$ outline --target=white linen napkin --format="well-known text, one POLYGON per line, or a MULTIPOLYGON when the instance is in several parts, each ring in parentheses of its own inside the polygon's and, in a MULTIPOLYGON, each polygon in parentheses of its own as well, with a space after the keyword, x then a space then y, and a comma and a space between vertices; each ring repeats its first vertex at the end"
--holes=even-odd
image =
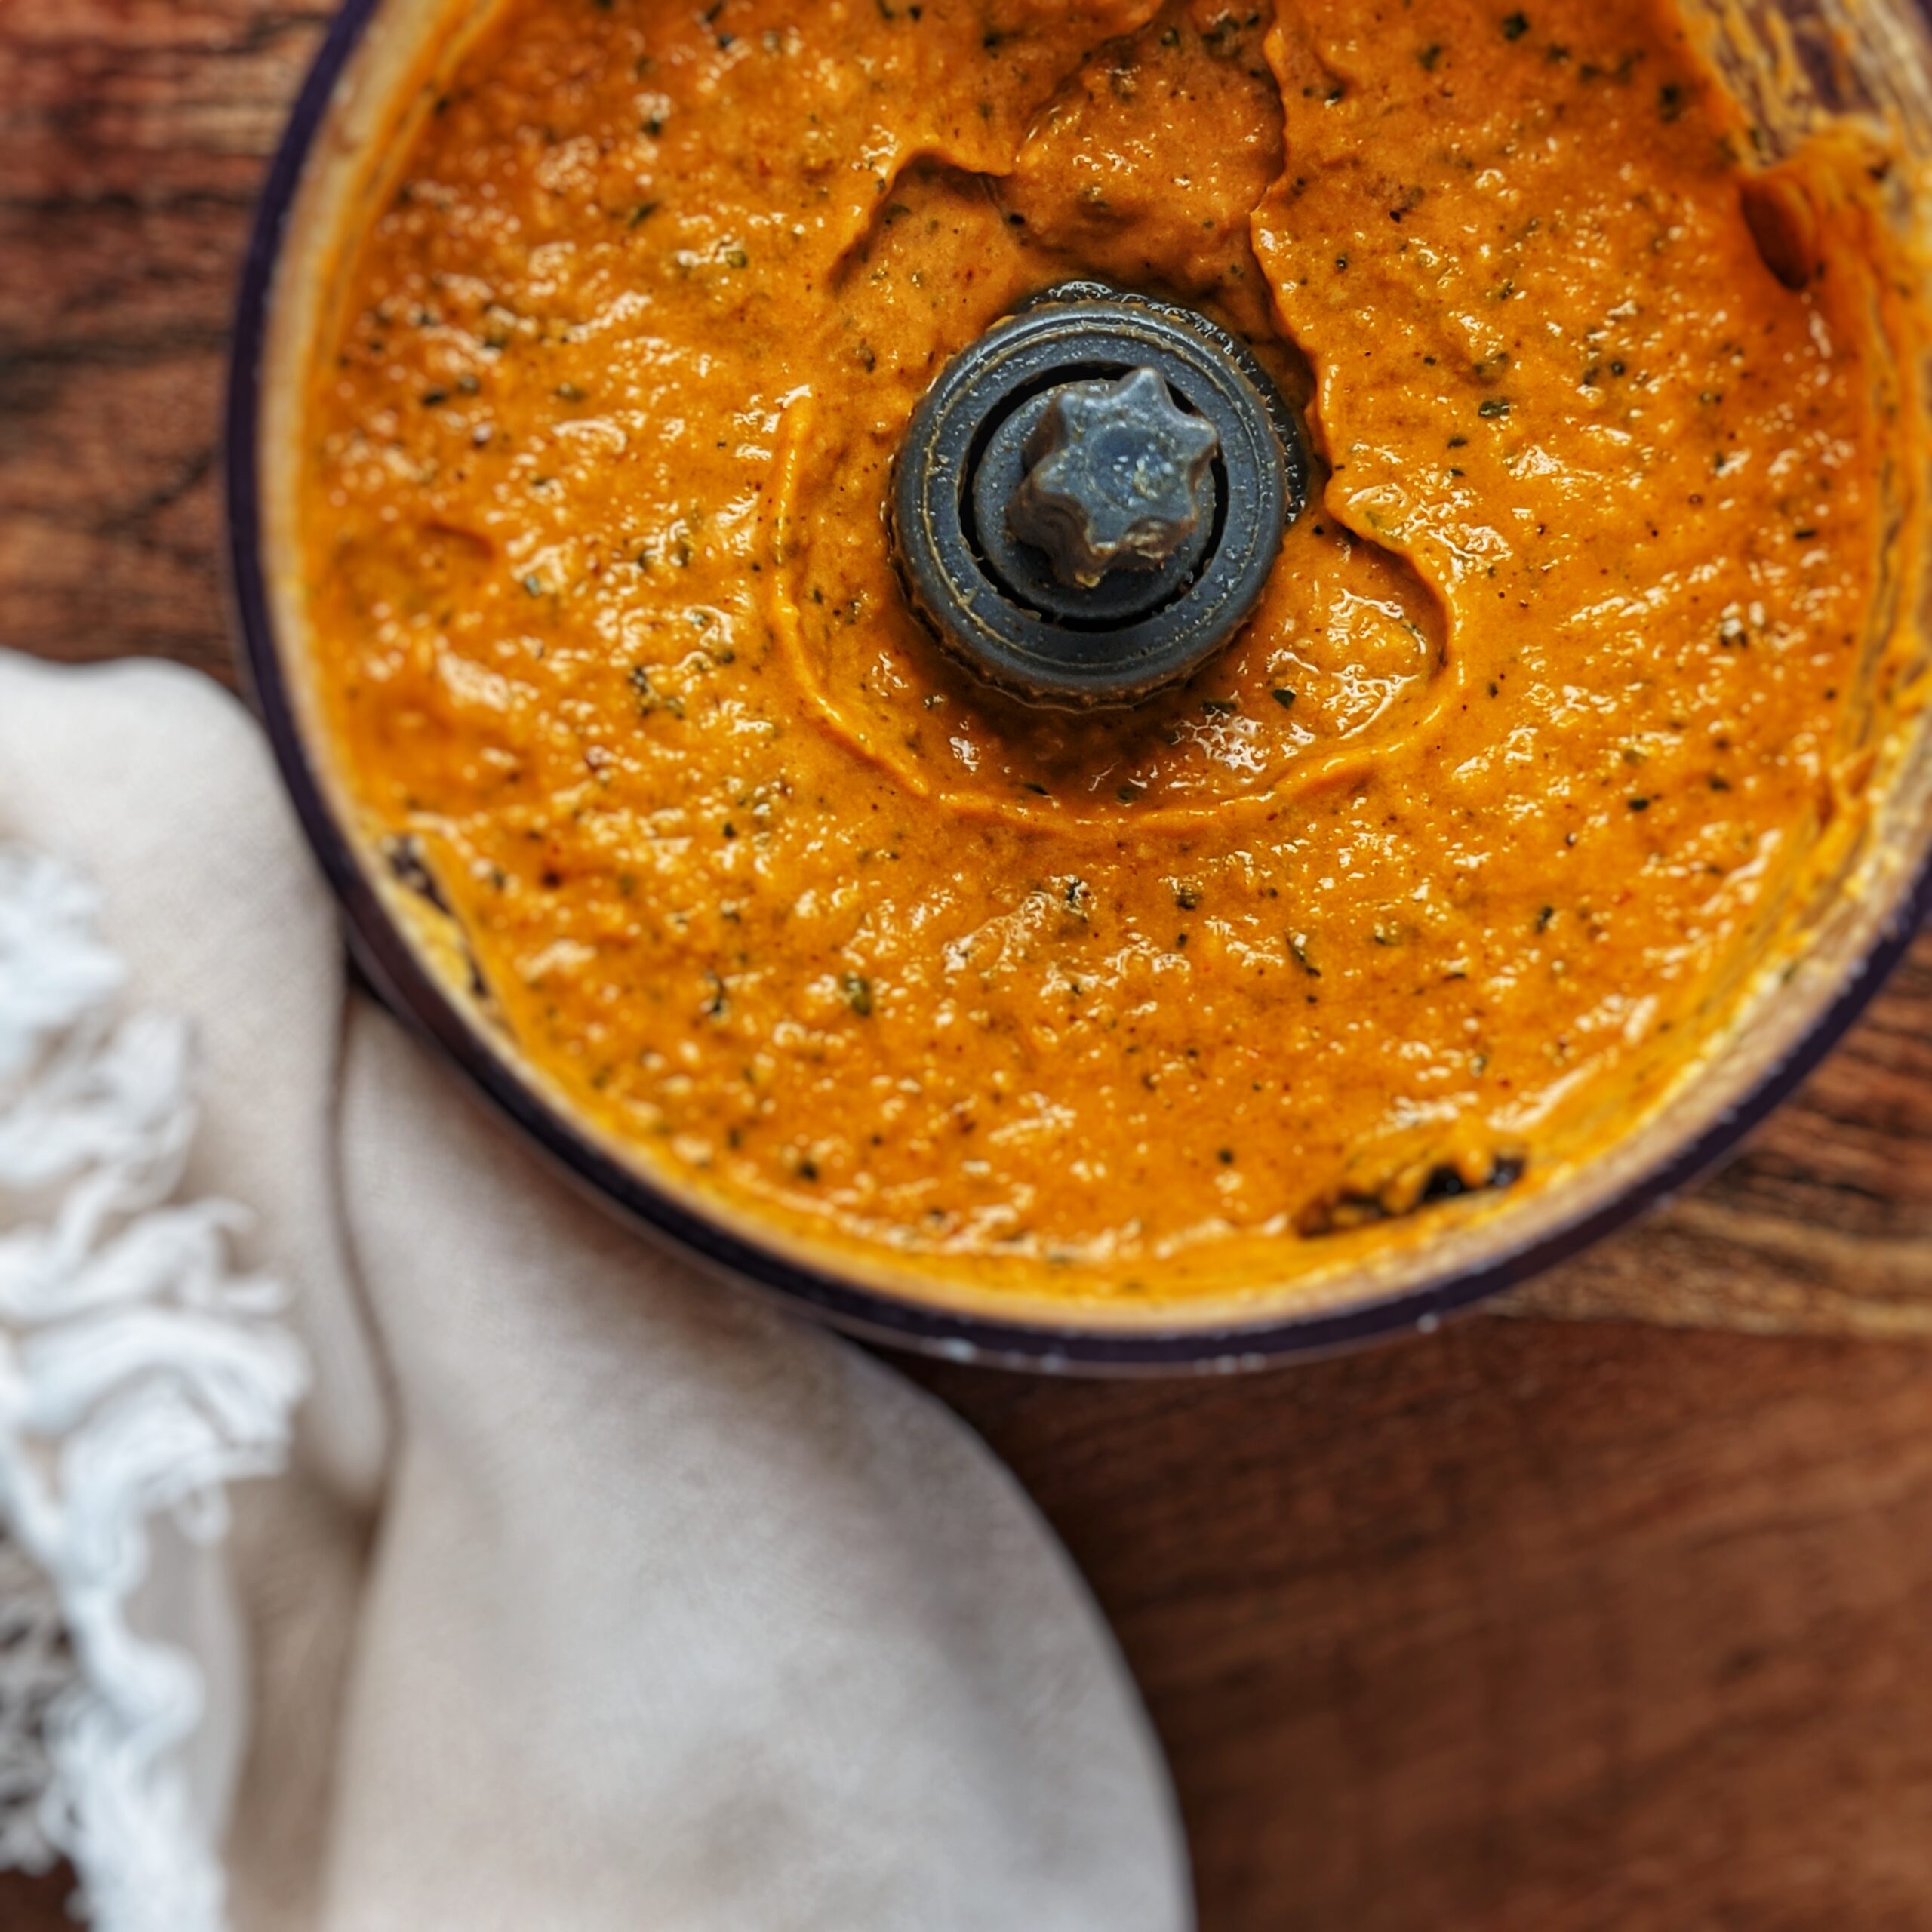
POLYGON ((102 1932, 488 1932, 495 1927, 751 1932, 1172 1932, 1191 1923, 1184 1854, 1162 1764, 1109 1635, 1069 1563, 1010 1476, 952 1416, 863 1353, 642 1243, 568 1192, 392 1021, 343 989, 334 922, 254 729, 231 699, 193 675, 152 665, 63 672, 0 654, 0 1525, 49 1573, 74 1638, 78 1678, 49 1728, 54 1789, 41 1820, 77 1863, 102 1932), (270 1462, 306 1377, 284 1474, 226 1487, 270 1462))

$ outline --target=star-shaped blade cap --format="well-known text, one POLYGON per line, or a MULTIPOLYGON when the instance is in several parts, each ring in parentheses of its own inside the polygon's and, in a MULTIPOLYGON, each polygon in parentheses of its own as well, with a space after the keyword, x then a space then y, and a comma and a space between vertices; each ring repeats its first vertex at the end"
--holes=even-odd
POLYGON ((1093 589, 1112 570, 1157 570, 1173 556, 1214 509, 1210 467, 1220 442, 1213 424, 1180 408, 1158 370, 1141 366, 1118 380, 1078 380, 1058 389, 1025 447, 1028 470, 1008 506, 1007 520, 1014 537, 1044 552, 1057 580, 1070 587, 1093 589))

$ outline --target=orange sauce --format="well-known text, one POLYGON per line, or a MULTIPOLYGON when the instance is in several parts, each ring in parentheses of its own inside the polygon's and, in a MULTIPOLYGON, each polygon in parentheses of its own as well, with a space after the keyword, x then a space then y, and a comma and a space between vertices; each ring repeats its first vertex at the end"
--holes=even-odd
POLYGON ((454 72, 347 268, 340 338, 315 374, 303 490, 305 575, 328 724, 369 827, 453 912, 497 1023, 585 1115, 734 1211, 869 1257, 1073 1295, 1176 1293, 1286 1278, 1535 1188, 1642 1120, 1725 1024, 1848 822, 1887 698, 1887 559, 1914 489, 1903 303, 1854 143, 1760 171, 1749 128, 1663 0, 1281 0, 1273 9, 1157 0, 512 0, 454 72), (881 506, 908 416, 946 361, 1033 290, 1077 274, 1195 303, 1247 337, 1307 418, 1317 485, 1247 629, 1184 688, 1114 715, 1029 712, 980 688, 920 631, 894 583, 881 506))

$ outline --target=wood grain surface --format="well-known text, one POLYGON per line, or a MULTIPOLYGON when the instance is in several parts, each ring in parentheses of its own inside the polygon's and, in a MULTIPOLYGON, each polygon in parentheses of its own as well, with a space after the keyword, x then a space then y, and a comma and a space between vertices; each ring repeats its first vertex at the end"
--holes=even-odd
POLYGON ((1028 1484, 1106 1607, 1168 1747, 1189 1829, 1208 1932, 1848 1932, 1932 1925, 1932 1352, 1898 1345, 1478 1318, 1425 1341, 1229 1385, 1057 1385, 950 1369, 923 1378, 971 1415, 1028 1484))
MULTIPOLYGON (((1168 1748, 1189 1827, 1208 1932, 1746 1928, 1755 1932, 1932 1927, 1932 945, 1924 944, 1850 1039, 1737 1162, 1692 1196, 1509 1303, 1430 1340, 1236 1383, 1069 1385, 916 1366, 912 1371, 986 1432, 1060 1531, 1114 1623, 1168 1748)), ((0 0, 0 643, 69 661, 152 653, 229 675, 217 558, 215 435, 232 286, 254 191, 327 10, 242 0, 0 0)), ((58 1878, 0 1881, 0 1932, 60 1924, 58 1878)))

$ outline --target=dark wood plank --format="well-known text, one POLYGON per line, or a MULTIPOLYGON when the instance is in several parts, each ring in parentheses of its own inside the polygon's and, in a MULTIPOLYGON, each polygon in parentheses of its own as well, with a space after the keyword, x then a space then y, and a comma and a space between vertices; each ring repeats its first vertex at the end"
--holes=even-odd
POLYGON ((66 1909, 75 1890, 72 1871, 63 1866, 48 1873, 32 1877, 17 1874, 0 1875, 0 1926, 9 1932, 72 1932, 75 1922, 66 1909))
POLYGON ((1932 1924, 1932 1351, 1858 1343, 1475 1318, 1428 1340, 1233 1384, 1066 1385, 952 1368, 914 1371, 980 1426, 1063 1536, 1116 1628, 1168 1749, 1194 1847, 1205 1932, 1629 1932, 1646 1927, 1823 1932, 1932 1924))
POLYGON ((235 268, 263 164, 329 10, 263 5, 254 0, 10 0, 0 11, 0 641, 54 658, 77 660, 140 653, 164 655, 229 675, 220 592, 215 469, 220 388, 235 268))

